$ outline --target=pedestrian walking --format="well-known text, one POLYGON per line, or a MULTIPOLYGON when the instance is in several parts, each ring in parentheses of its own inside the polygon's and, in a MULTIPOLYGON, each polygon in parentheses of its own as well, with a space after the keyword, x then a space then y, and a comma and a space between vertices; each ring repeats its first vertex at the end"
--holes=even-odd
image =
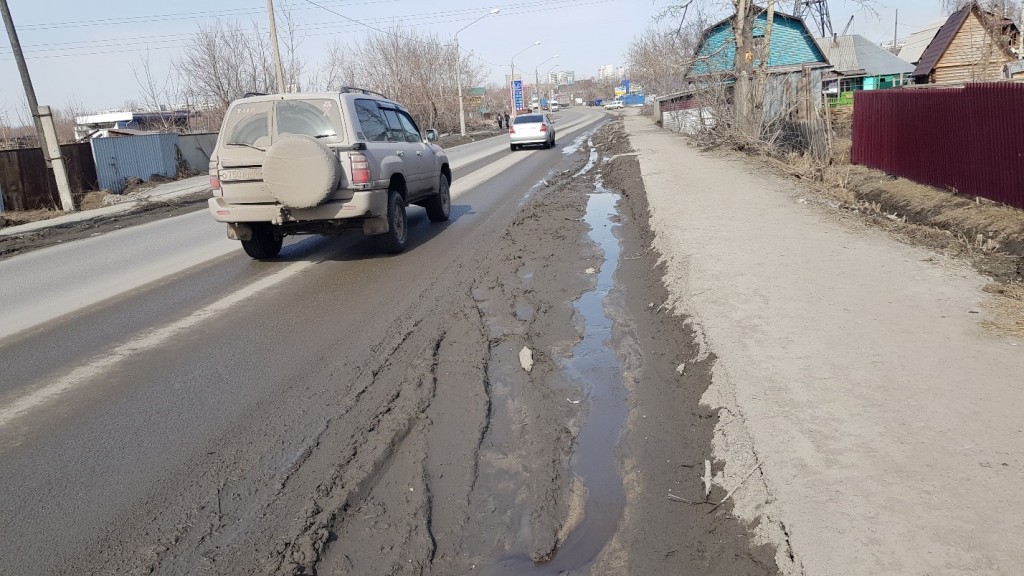
POLYGON ((497 116, 497 124, 500 131, 503 127, 503 117, 502 113, 498 113, 497 116))
POLYGON ((510 116, 507 110, 504 114, 504 118, 505 124, 506 127, 510 128, 510 116))

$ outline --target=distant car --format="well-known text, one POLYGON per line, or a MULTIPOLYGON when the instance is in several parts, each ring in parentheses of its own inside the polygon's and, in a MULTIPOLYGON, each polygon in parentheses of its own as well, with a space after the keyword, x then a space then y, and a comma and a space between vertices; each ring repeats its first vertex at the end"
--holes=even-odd
POLYGON ((510 144, 511 151, 515 151, 528 144, 539 144, 544 148, 551 148, 555 146, 556 140, 556 135, 552 120, 545 114, 524 114, 516 117, 509 128, 510 144))
POLYGON ((617 109, 621 109, 625 107, 622 101, 614 101, 608 103, 604 105, 604 109, 611 110, 617 109))
POLYGON ((560 105, 556 102, 552 102, 549 104, 549 108, 551 112, 556 112, 560 109, 560 105))

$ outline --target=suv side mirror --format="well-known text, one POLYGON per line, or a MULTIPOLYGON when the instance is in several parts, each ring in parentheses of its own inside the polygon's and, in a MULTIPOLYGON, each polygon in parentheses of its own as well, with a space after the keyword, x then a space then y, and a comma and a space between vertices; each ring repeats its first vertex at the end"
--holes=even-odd
POLYGON ((433 129, 428 129, 426 132, 426 139, 430 142, 434 142, 438 140, 438 134, 437 130, 433 129))

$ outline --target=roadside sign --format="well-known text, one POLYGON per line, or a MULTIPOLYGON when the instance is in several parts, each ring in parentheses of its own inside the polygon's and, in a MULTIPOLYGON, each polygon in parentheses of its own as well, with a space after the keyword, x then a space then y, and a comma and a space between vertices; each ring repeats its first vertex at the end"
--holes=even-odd
POLYGON ((521 110, 525 108, 523 94, 523 80, 513 80, 511 84, 512 88, 512 96, 514 108, 516 110, 521 110))

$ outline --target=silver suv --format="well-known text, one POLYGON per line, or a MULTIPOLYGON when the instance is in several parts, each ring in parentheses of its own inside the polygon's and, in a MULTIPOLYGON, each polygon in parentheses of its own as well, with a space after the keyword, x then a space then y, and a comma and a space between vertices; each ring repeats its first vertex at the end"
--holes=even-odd
POLYGON ((230 104, 209 167, 213 196, 208 207, 216 220, 227 224, 228 238, 240 240, 246 253, 256 260, 278 256, 284 236, 292 234, 337 234, 353 228, 374 236, 382 252, 399 253, 407 246, 406 206, 413 203, 424 207, 431 222, 449 220, 451 171, 445 150, 433 143, 438 134, 433 129, 423 133, 403 106, 369 90, 346 88, 340 92, 305 94, 249 95, 230 104))

